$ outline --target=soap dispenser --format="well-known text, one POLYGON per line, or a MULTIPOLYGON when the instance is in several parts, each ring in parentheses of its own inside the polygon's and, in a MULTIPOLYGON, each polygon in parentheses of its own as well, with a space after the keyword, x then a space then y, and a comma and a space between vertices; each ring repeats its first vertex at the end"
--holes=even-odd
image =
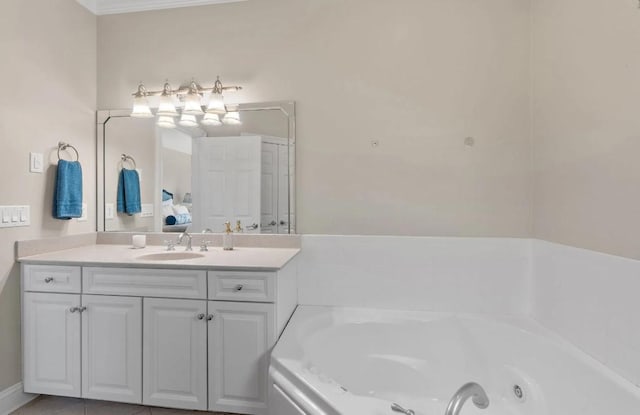
POLYGON ((226 250, 233 250, 233 233, 231 227, 231 223, 227 221, 228 222, 225 222, 226 229, 224 234, 223 235, 223 249, 226 250))

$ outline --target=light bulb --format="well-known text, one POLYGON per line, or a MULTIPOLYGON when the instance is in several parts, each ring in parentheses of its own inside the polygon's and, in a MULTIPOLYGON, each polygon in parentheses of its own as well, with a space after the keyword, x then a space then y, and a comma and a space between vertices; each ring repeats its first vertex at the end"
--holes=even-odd
POLYGON ((226 110, 224 102, 224 98, 222 94, 214 92, 211 92, 210 99, 207 108, 206 112, 210 114, 217 114, 222 115, 226 113, 226 110))
POLYGON ((149 107, 148 101, 145 96, 138 96, 134 98, 133 108, 132 112, 130 116, 137 118, 149 118, 154 117, 149 107))
POLYGON ((201 105, 201 99, 198 88, 197 84, 193 80, 189 87, 189 91, 185 98, 185 104, 183 110, 183 114, 196 115, 202 115, 203 113, 201 105))
POLYGON ((158 116, 173 117, 178 117, 179 115, 176 109, 175 105, 173 101, 173 97, 168 95, 163 95, 160 97, 160 101, 157 113, 158 116))
POLYGON ((163 128, 167 128, 169 129, 176 128, 176 125, 173 117, 171 116, 159 116, 157 123, 157 126, 163 128))
POLYGON ((224 124, 231 125, 240 125, 241 123, 240 119, 240 115, 238 111, 232 111, 227 113, 224 117, 222 121, 224 124))
POLYGON ((206 113, 201 122, 202 125, 211 126, 218 126, 222 125, 222 123, 219 118, 219 115, 217 114, 206 113))
POLYGON ((179 124, 184 127, 197 127, 198 123, 195 115, 189 114, 187 114, 183 112, 183 113, 180 119, 179 124))

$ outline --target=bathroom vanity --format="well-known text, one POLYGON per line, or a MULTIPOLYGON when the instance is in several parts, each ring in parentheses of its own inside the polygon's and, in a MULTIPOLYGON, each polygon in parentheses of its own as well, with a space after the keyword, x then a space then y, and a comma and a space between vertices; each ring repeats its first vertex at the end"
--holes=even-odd
POLYGON ((241 248, 227 253, 217 247, 209 252, 188 254, 183 251, 165 252, 161 246, 136 251, 121 245, 93 245, 21 258, 23 303, 24 392, 105 400, 186 409, 233 412, 248 414, 265 414, 267 409, 269 353, 296 307, 297 283, 296 249, 266 248, 241 248))

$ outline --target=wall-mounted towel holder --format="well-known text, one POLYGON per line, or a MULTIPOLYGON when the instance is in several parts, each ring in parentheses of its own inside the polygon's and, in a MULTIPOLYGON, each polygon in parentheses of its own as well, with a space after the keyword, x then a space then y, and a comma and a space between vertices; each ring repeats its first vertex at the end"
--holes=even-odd
POLYGON ((70 144, 63 142, 59 142, 58 144, 58 148, 57 152, 58 160, 62 160, 61 155, 61 151, 64 151, 70 148, 74 151, 76 156, 76 160, 74 161, 79 161, 79 153, 77 149, 73 146, 70 144))
POLYGON ((121 156, 122 164, 124 168, 124 162, 125 164, 128 160, 133 166, 133 169, 136 170, 137 168, 136 162, 134 158, 133 157, 123 153, 121 156))

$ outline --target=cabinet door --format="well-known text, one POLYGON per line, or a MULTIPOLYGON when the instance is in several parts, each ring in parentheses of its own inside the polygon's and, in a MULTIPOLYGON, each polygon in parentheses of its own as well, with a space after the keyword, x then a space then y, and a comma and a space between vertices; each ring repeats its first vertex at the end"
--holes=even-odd
POLYGON ((82 396, 86 398, 133 403, 142 403, 142 298, 89 295, 83 295, 82 330, 82 396))
POLYGON ((207 404, 207 346, 206 301, 198 300, 157 299, 145 298, 143 309, 144 314, 143 321, 143 404, 188 409, 206 410, 207 404))
POLYGON ((274 334, 274 306, 270 304, 209 301, 209 314, 212 318, 209 322, 209 410, 252 414, 265 414, 267 407, 268 381, 268 354, 275 341, 274 334))
POLYGON ((80 339, 81 316, 80 309, 80 295, 73 294, 25 293, 23 299, 23 330, 24 388, 25 392, 75 397, 81 397, 80 339))

